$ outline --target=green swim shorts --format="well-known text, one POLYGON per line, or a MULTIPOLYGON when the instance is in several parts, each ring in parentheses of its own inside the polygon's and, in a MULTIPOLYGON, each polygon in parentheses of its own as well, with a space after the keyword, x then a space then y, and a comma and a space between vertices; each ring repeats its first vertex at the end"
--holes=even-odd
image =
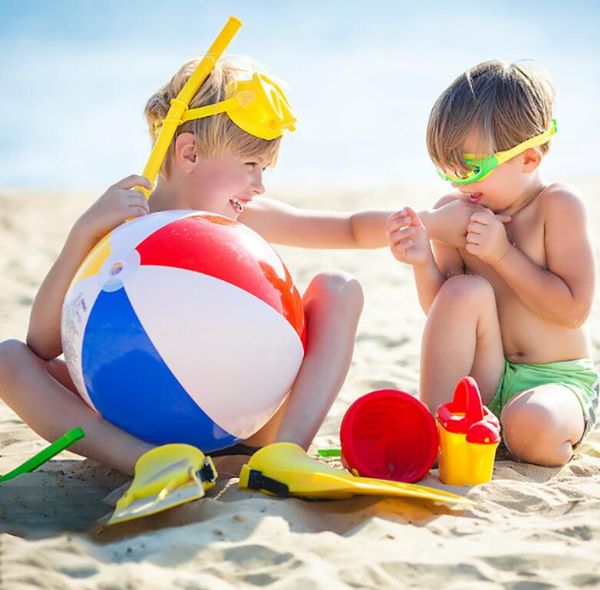
POLYGON ((499 418, 504 406, 514 397, 527 389, 546 384, 560 384, 570 389, 576 396, 582 408, 585 424, 583 439, 596 425, 600 381, 592 359, 579 359, 541 364, 512 363, 505 360, 504 371, 495 394, 488 404, 490 410, 499 418))

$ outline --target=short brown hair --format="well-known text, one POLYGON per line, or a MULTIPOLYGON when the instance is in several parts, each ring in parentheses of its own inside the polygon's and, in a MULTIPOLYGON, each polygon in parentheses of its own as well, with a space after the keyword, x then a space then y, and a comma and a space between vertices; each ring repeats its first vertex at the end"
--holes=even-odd
MULTIPOLYGON (((549 80, 541 72, 527 68, 520 64, 492 60, 478 64, 459 76, 442 94, 435 103, 430 114, 427 130, 427 145, 430 158, 439 166, 465 172, 465 164, 463 155, 466 138, 472 130, 478 130, 481 154, 488 154, 509 149, 528 139, 544 132, 551 127, 554 90, 549 80)), ((547 142, 541 148, 544 153, 550 148, 547 142)))
MULTIPOLYGON (((185 122, 178 127, 168 150, 161 168, 161 174, 168 177, 174 150, 175 138, 182 133, 190 132, 195 135, 199 152, 205 157, 217 155, 228 149, 240 157, 262 157, 271 165, 275 164, 279 150, 281 138, 268 140, 256 137, 239 128, 224 112, 211 116, 185 122)), ((225 99, 225 91, 229 82, 247 76, 249 72, 260 71, 257 65, 247 59, 229 59, 218 60, 207 78, 191 101, 188 108, 195 108, 216 103, 225 99)), ((200 58, 193 58, 184 64, 171 80, 160 88, 148 101, 144 110, 152 141, 156 140, 157 135, 170 107, 171 100, 177 96, 199 63, 200 58)))

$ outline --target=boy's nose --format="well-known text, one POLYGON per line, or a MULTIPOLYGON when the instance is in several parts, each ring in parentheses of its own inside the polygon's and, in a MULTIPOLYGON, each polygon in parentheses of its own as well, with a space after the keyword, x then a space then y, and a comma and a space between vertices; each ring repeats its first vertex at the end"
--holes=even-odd
POLYGON ((257 196, 262 194, 265 192, 265 188, 262 181, 262 177, 253 182, 251 186, 252 190, 252 193, 257 196))

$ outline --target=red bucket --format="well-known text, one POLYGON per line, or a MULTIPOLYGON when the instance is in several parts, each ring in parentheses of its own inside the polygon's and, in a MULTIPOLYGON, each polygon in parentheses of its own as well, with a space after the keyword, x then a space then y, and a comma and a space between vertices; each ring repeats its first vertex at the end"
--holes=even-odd
POLYGON ((384 389, 369 393, 356 400, 348 409, 342 421, 340 434, 341 444, 342 462, 347 469, 362 476, 393 480, 402 482, 413 483, 423 478, 433 466, 438 453, 439 437, 434 419, 425 404, 412 395, 398 390, 384 389))

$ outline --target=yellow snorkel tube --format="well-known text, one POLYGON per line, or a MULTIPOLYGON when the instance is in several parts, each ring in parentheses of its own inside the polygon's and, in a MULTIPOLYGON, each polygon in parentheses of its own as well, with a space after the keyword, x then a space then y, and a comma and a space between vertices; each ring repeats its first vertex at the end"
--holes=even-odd
MULTIPOLYGON (((149 180, 153 187, 168 149, 177 128, 190 102, 206 79, 214 66, 242 25, 241 19, 232 16, 228 20, 176 98, 171 100, 171 105, 154 144, 142 175, 149 180)), ((136 187, 149 199, 152 191, 143 187, 136 187)))

